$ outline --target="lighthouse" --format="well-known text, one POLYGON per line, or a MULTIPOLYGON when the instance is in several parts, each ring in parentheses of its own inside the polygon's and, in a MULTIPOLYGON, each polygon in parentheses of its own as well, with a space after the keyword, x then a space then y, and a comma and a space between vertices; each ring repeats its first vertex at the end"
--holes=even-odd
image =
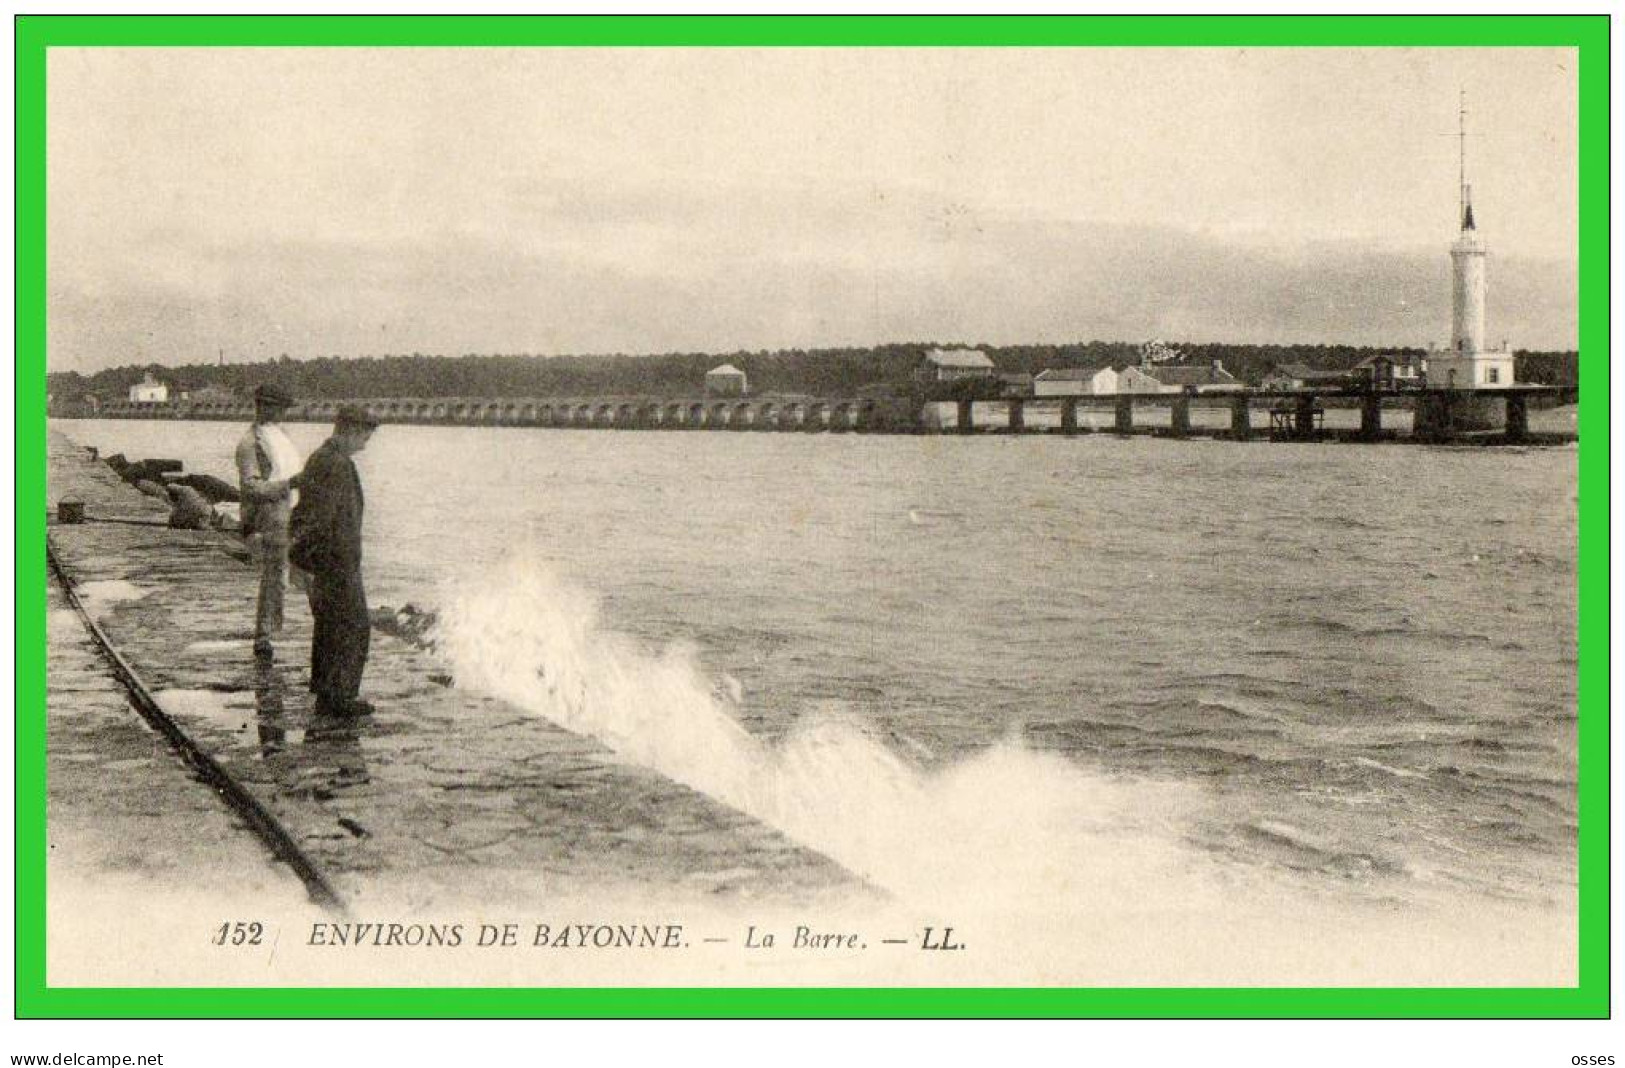
POLYGON ((1487 247, 1477 227, 1466 171, 1466 109, 1464 92, 1460 108, 1459 143, 1459 235, 1450 250, 1452 265, 1452 324, 1450 350, 1430 355, 1427 374, 1429 387, 1464 390, 1499 389, 1513 385, 1514 356, 1503 347, 1491 350, 1485 339, 1487 273, 1486 269, 1487 247))
POLYGON ((1484 339, 1486 274, 1485 270, 1486 248, 1473 219, 1470 187, 1464 187, 1460 235, 1451 248, 1453 272, 1451 353, 1474 354, 1485 350, 1484 339))

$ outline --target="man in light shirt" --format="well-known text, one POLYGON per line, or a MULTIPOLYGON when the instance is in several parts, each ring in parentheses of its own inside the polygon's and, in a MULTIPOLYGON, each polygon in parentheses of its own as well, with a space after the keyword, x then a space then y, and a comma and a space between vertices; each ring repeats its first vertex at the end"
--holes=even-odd
POLYGON ((290 393, 274 384, 263 384, 255 390, 255 421, 236 448, 235 457, 241 492, 241 529, 253 551, 260 575, 254 633, 254 654, 265 659, 273 654, 273 640, 283 627, 285 593, 288 581, 289 521, 297 496, 294 483, 303 466, 303 459, 280 425, 281 417, 294 401, 290 393))

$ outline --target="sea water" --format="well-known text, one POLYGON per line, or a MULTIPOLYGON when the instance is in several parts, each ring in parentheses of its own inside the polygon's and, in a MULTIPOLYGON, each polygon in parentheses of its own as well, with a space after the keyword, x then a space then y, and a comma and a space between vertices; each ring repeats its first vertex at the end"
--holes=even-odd
MULTIPOLYGON (((1485 901, 1544 911, 1572 911, 1576 836, 1576 451, 1148 440, 749 434, 384 426, 358 460, 366 490, 366 566, 372 602, 437 609, 442 649, 457 677, 762 819, 896 895, 1051 905, 1059 899, 1219 901, 1243 887, 1287 888, 1306 899, 1386 907, 1395 903, 1485 901)), ((188 469, 232 478, 231 447, 244 428, 219 423, 75 421, 62 428, 105 454, 183 459, 188 469)), ((308 453, 326 428, 295 424, 289 434, 308 453)))

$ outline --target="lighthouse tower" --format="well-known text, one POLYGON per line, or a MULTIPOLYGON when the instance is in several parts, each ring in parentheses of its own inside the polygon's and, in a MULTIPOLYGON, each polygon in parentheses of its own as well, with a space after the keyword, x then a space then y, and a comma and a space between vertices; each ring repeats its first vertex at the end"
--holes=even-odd
POLYGON ((1477 229, 1465 167, 1465 97, 1463 93, 1460 118, 1459 236, 1451 248, 1452 271, 1452 332, 1449 352, 1431 354, 1428 363, 1428 383, 1431 388, 1482 389, 1504 388, 1513 384, 1514 357, 1503 347, 1493 351, 1485 342, 1486 285, 1486 245, 1477 229))
POLYGON ((1451 352, 1472 354, 1484 351, 1485 305, 1486 274, 1485 269, 1486 249, 1474 223, 1470 187, 1464 187, 1460 235, 1450 250, 1453 267, 1451 352))

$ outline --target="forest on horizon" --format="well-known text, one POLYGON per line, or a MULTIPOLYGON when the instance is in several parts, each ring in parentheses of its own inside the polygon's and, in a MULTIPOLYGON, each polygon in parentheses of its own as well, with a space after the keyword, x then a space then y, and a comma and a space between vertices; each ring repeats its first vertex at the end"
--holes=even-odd
MULTIPOLYGON (((990 356, 999 374, 1036 374, 1044 369, 1119 367, 1140 362, 1140 343, 1095 341, 1075 344, 1002 346, 913 343, 827 349, 645 355, 546 356, 526 354, 453 356, 422 354, 296 359, 287 357, 255 363, 194 364, 175 367, 154 363, 129 364, 85 375, 73 371, 48 373, 46 385, 54 401, 78 400, 92 394, 105 401, 121 398, 149 372, 176 390, 224 389, 245 397, 259 384, 273 381, 304 399, 467 396, 505 397, 649 394, 684 395, 700 392, 706 371, 727 362, 746 372, 752 393, 835 395, 907 394, 915 389, 914 370, 930 348, 976 348, 990 356)), ((1174 343, 1180 355, 1173 365, 1206 365, 1216 359, 1235 377, 1254 386, 1278 364, 1302 364, 1320 370, 1343 370, 1379 353, 1426 355, 1418 348, 1332 345, 1248 345, 1221 343, 1174 343)), ((1579 381, 1577 352, 1518 352, 1515 374, 1520 382, 1573 386, 1579 381)))

